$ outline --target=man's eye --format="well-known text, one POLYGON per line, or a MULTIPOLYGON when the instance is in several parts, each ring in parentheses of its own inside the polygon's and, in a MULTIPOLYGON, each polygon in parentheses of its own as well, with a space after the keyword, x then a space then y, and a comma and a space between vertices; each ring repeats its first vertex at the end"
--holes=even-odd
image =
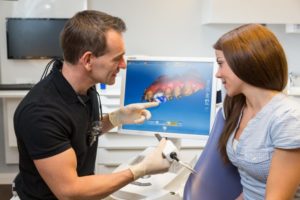
POLYGON ((114 62, 119 62, 123 59, 121 58, 116 58, 115 57, 114 62))

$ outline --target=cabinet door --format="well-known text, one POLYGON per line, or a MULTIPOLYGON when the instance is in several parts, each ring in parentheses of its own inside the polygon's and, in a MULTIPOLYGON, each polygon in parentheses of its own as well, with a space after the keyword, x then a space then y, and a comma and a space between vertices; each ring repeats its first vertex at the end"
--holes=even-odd
POLYGON ((3 126, 4 130, 5 152, 5 162, 8 164, 14 164, 18 163, 19 157, 18 153, 16 137, 15 135, 13 123, 13 119, 14 113, 17 107, 21 100, 21 98, 6 98, 4 99, 3 100, 3 126))
POLYGON ((300 1, 298 0, 262 0, 264 1, 258 0, 245 1, 235 0, 204 0, 202 8, 203 18, 203 24, 234 24, 255 23, 278 24, 300 24, 300 11, 299 13, 300 1))

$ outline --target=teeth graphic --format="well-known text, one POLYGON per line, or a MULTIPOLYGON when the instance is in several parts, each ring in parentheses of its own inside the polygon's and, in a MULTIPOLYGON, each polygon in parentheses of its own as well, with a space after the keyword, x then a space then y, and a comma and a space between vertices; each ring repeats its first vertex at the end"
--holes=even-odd
POLYGON ((187 74, 172 76, 163 75, 158 77, 150 86, 146 88, 142 97, 142 100, 150 102, 154 101, 162 103, 166 102, 173 99, 177 99, 182 97, 185 96, 189 96, 205 88, 204 84, 199 77, 197 77, 190 73, 188 74, 187 74))

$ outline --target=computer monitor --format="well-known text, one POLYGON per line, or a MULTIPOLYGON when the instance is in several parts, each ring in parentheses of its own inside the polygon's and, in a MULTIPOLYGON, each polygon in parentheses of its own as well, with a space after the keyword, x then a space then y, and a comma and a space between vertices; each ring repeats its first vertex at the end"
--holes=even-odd
POLYGON ((121 104, 126 105, 134 103, 147 102, 155 101, 160 102, 159 106, 155 107, 149 109, 152 115, 151 119, 142 124, 129 124, 120 126, 118 132, 122 133, 152 135, 158 133, 163 136, 171 138, 207 138, 213 122, 215 112, 216 98, 216 80, 215 76, 216 66, 215 58, 191 58, 169 57, 127 57, 127 68, 125 77, 122 82, 121 97, 121 104))

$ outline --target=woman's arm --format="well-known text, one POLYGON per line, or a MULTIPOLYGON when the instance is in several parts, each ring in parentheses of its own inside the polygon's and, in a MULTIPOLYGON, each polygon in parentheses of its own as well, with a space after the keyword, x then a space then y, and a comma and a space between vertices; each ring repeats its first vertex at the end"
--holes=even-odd
POLYGON ((300 149, 293 149, 289 150, 285 149, 275 149, 272 159, 270 168, 270 172, 268 177, 266 189, 266 200, 287 200, 293 199, 296 191, 300 184, 300 149))
POLYGON ((243 193, 242 193, 234 200, 244 200, 243 195, 243 193))

